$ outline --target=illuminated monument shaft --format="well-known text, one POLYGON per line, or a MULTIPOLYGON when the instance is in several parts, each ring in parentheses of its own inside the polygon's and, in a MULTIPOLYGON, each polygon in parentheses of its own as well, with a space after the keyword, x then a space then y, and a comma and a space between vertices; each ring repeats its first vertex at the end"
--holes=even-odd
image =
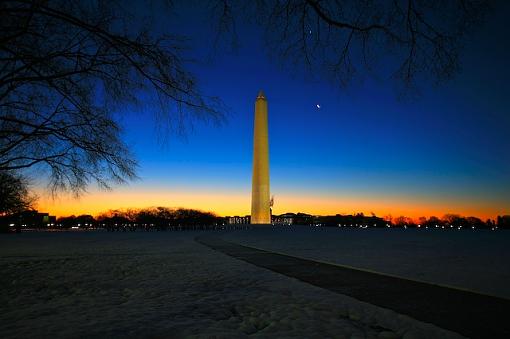
POLYGON ((268 122, 268 118, 267 101, 262 91, 260 91, 257 97, 255 104, 254 131, 253 154, 252 200, 251 213, 251 224, 271 224, 270 205, 269 166, 268 122))

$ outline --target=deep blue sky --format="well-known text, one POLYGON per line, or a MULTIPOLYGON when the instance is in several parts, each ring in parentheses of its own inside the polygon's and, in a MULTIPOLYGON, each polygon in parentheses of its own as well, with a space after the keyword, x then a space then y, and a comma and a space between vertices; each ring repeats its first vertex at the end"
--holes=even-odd
POLYGON ((270 126, 271 192, 275 195, 275 212, 350 213, 357 211, 408 215, 456 213, 495 217, 499 213, 510 213, 510 94, 508 61, 510 57, 509 29, 510 4, 504 3, 490 14, 485 25, 467 41, 461 60, 463 70, 452 81, 436 86, 430 81, 419 82, 420 97, 401 100, 391 80, 366 78, 342 89, 319 75, 312 76, 297 67, 281 68, 280 61, 268 57, 261 30, 254 25, 238 22, 239 48, 233 53, 219 49, 213 52, 210 37, 211 24, 197 6, 186 9, 178 16, 159 18, 159 29, 190 35, 189 54, 198 61, 189 67, 195 74, 203 93, 220 97, 229 108, 226 123, 220 126, 197 122, 184 138, 172 134, 164 145, 157 141, 153 117, 148 106, 143 112, 122 112, 126 139, 139 159, 141 180, 118 190, 119 194, 136 194, 139 198, 128 206, 122 206, 122 202, 107 198, 109 193, 93 193, 84 202, 98 194, 110 202, 109 208, 142 206, 158 204, 151 196, 166 197, 160 204, 218 210, 218 214, 248 214, 251 178, 252 132, 254 99, 261 88, 268 98, 270 126), (213 203, 220 194, 221 206, 213 203))

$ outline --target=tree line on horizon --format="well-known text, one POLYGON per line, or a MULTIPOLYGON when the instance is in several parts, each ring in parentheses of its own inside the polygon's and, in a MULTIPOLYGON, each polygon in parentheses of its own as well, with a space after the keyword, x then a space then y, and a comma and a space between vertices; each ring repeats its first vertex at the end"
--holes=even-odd
MULTIPOLYGON (((47 229, 69 229, 73 228, 90 229, 102 228, 111 231, 130 231, 141 230, 152 231, 202 229, 217 229, 232 225, 230 218, 219 216, 212 212, 184 208, 148 207, 150 208, 109 210, 94 216, 88 214, 59 217, 54 223, 38 221, 37 215, 47 215, 33 210, 7 215, 0 217, 0 230, 9 231, 9 225, 14 225, 19 228, 23 222, 32 228, 47 229)), ((280 215, 273 215, 273 224, 278 225, 290 224, 329 227, 376 228, 421 228, 494 229, 510 229, 510 215, 499 216, 495 219, 484 220, 472 216, 466 217, 456 214, 447 214, 440 218, 434 216, 428 217, 421 217, 416 220, 403 216, 394 218, 390 215, 383 217, 379 217, 372 213, 369 217, 361 213, 346 215, 339 214, 324 216, 319 216, 302 213, 287 213, 280 215)))
POLYGON ((148 208, 115 210, 109 210, 99 214, 95 217, 88 215, 61 217, 57 219, 57 223, 65 227, 70 227, 78 223, 83 224, 87 224, 102 227, 108 230, 118 230, 142 228, 147 230, 151 229, 162 230, 178 228, 183 229, 192 228, 198 226, 215 226, 221 223, 224 219, 211 212, 207 212, 195 209, 159 207, 152 207, 148 208))
POLYGON ((400 216, 395 218, 390 215, 383 217, 377 217, 374 213, 370 216, 365 216, 362 212, 354 215, 342 215, 338 214, 334 216, 321 216, 317 217, 317 222, 324 226, 362 227, 384 227, 407 228, 464 228, 487 229, 493 229, 497 228, 504 229, 510 229, 510 215, 497 216, 497 219, 488 219, 484 221, 478 217, 470 216, 465 217, 458 214, 446 214, 440 218, 435 216, 425 217, 420 217, 416 220, 410 217, 400 216))

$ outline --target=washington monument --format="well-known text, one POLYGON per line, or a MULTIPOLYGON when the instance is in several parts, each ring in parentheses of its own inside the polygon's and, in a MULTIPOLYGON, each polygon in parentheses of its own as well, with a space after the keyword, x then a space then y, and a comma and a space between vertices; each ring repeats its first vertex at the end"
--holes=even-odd
POLYGON ((270 205, 269 167, 269 153, 268 130, 268 119, 267 100, 261 90, 256 98, 255 105, 253 151, 253 165, 252 188, 251 223, 254 224, 271 224, 270 205))

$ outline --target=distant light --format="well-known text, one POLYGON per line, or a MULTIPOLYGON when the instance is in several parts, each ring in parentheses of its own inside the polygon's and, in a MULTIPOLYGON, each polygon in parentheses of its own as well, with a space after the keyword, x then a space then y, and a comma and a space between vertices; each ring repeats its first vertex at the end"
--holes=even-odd
POLYGON ((317 109, 321 109, 321 105, 319 104, 316 105, 317 109))
POLYGON ((15 226, 15 225, 16 224, 12 223, 8 226, 12 227, 15 226))

